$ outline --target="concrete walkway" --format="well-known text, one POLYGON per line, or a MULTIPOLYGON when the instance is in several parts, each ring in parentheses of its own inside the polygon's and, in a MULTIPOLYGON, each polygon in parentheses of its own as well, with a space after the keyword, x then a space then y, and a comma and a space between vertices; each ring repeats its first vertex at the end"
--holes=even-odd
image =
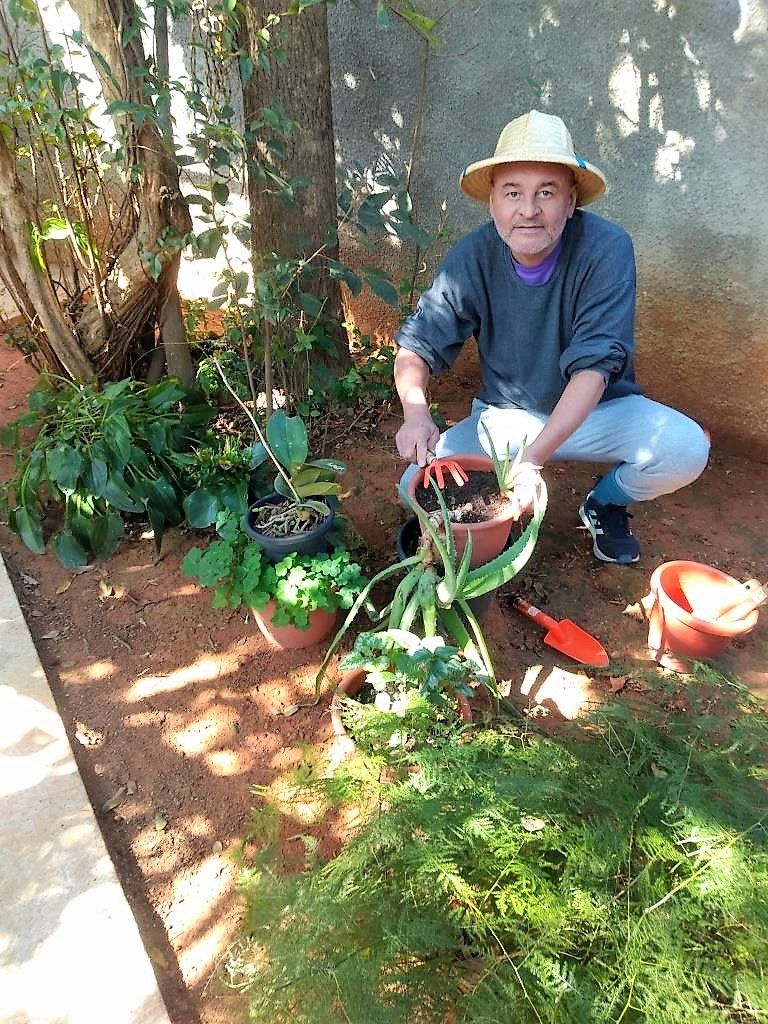
POLYGON ((4 565, 0 557, 0 1024, 170 1024, 135 922, 121 888, 81 780, 64 729, 4 565))

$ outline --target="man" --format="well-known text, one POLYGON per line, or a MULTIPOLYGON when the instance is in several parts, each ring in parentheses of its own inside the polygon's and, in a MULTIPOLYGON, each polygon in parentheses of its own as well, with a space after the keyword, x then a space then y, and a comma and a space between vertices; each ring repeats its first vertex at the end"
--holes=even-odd
POLYGON ((705 432, 689 418, 644 396, 634 376, 635 261, 631 239, 620 227, 582 208, 602 196, 606 185, 602 171, 575 154, 569 131, 559 117, 534 110, 505 125, 493 157, 471 164, 462 175, 461 188, 471 199, 488 204, 491 221, 463 238, 445 257, 434 281, 396 336, 395 381, 405 418, 395 440, 401 456, 421 467, 436 457, 488 451, 487 428, 499 453, 523 449, 526 469, 513 496, 521 513, 530 503, 530 477, 551 460, 583 460, 611 466, 585 498, 578 513, 593 539, 593 553, 604 562, 634 563, 641 551, 629 527, 627 505, 674 491, 698 478, 707 463, 709 447, 705 432), (427 391, 430 374, 449 369, 469 336, 477 340, 483 385, 469 416, 441 435, 429 414, 427 391))

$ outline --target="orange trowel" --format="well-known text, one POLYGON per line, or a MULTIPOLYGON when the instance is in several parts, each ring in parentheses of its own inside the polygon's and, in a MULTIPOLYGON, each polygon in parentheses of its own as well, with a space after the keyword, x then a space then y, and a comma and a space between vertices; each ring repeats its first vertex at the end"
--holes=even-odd
POLYGON ((544 642, 570 658, 583 664, 601 667, 607 667, 609 663, 608 655, 600 643, 592 636, 568 619, 555 620, 538 608, 516 595, 512 595, 510 599, 513 608, 546 630, 544 642))

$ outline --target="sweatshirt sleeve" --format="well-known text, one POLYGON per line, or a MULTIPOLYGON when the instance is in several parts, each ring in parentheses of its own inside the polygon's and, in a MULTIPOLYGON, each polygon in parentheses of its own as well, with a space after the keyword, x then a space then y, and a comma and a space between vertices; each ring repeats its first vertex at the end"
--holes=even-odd
POLYGON ((479 330, 480 320, 472 296, 471 279, 473 275, 462 254, 464 246, 460 246, 450 252, 439 269, 431 286, 421 295, 415 312, 407 318, 395 336, 398 346, 413 352, 426 362, 433 374, 449 369, 453 365, 465 341, 479 330))
POLYGON ((623 232, 611 247, 601 253, 599 261, 591 267, 576 295, 570 343, 560 356, 560 370, 566 381, 579 370, 590 369, 601 372, 609 383, 621 376, 634 354, 634 332, 636 289, 636 278, 634 253, 630 237, 623 232))

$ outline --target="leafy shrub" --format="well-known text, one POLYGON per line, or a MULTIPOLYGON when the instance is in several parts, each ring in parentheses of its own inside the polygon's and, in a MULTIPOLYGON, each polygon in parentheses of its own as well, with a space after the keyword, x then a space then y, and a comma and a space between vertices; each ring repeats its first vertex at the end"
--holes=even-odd
POLYGON ((342 720, 357 744, 372 749, 383 743, 411 746, 422 741, 435 742, 437 734, 445 732, 444 725, 453 730, 460 724, 457 697, 472 697, 472 686, 487 683, 487 678, 476 663, 467 658, 459 649, 448 645, 439 636, 424 638, 399 628, 377 632, 362 632, 357 636, 352 650, 340 660, 339 667, 345 670, 363 670, 364 685, 358 695, 340 697, 342 720))
POLYGON ((1 433, 2 443, 15 448, 16 476, 3 487, 3 507, 8 511, 9 525, 34 553, 45 552, 43 528, 47 501, 61 508, 63 525, 50 540, 58 559, 66 566, 81 566, 93 555, 102 560, 114 553, 124 532, 124 514, 145 514, 154 532, 155 547, 159 551, 166 526, 181 523, 185 473, 194 460, 190 449, 202 440, 213 409, 175 379, 170 378, 150 387, 129 378, 101 387, 95 382, 83 385, 44 374, 29 398, 30 411, 1 433), (26 446, 20 432, 24 428, 37 429, 33 442, 26 446))
POLYGON ((252 481, 252 472, 255 468, 252 446, 243 444, 238 437, 225 434, 207 437, 206 443, 193 450, 193 461, 188 470, 187 477, 189 491, 184 499, 183 506, 187 520, 192 527, 200 529, 213 525, 224 512, 231 512, 241 517, 247 512, 252 481))
MULTIPOLYGON (((305 771, 294 797, 358 803, 360 822, 337 857, 280 875, 275 845, 253 855, 241 879, 247 907, 247 938, 230 963, 232 981, 248 991, 252 1019, 295 1024, 378 1024, 466 1022, 512 1024, 722 1024, 763 1019, 768 1011, 768 988, 764 968, 768 937, 768 795, 764 786, 768 717, 753 703, 725 719, 705 715, 664 725, 638 721, 633 709, 613 704, 562 742, 509 727, 465 732, 463 741, 351 762, 331 778, 305 771), (393 757, 418 763, 419 773, 392 773, 393 757)), ((264 843, 257 811, 251 841, 264 843)), ((311 852, 317 840, 308 834, 304 845, 311 852)))
POLYGON ((212 608, 237 608, 243 606, 261 611, 270 600, 277 604, 271 619, 275 626, 291 625, 307 628, 309 612, 319 608, 329 611, 350 607, 366 583, 358 564, 352 561, 348 551, 340 549, 330 554, 304 555, 292 553, 273 565, 265 558, 261 547, 250 540, 233 523, 220 527, 223 536, 209 544, 206 549, 194 548, 187 553, 182 563, 182 569, 204 587, 215 587, 212 608))

